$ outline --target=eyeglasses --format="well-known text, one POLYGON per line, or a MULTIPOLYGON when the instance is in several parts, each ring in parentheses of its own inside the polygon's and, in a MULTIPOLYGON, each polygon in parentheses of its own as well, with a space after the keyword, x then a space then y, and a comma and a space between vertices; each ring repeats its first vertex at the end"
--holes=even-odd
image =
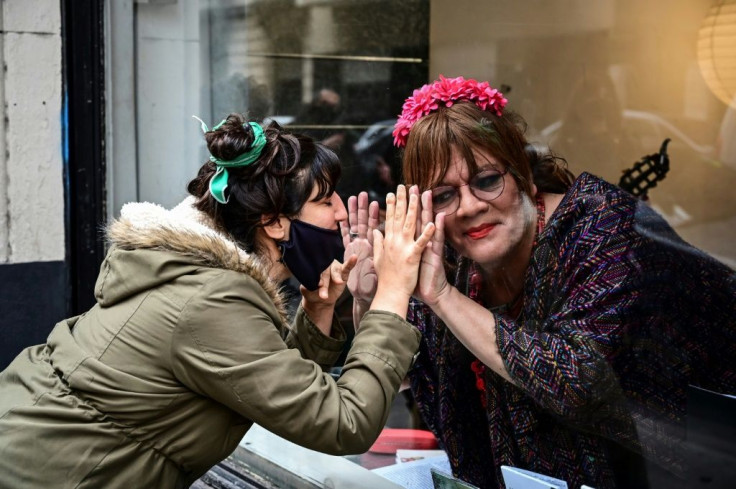
POLYGON ((460 197, 459 189, 464 186, 468 186, 472 194, 480 200, 488 202, 498 198, 503 192, 505 185, 505 174, 509 171, 508 166, 503 172, 493 169, 489 169, 483 170, 473 176, 468 183, 457 186, 442 186, 432 189, 432 203, 434 213, 444 212, 447 215, 455 213, 459 207, 460 197))

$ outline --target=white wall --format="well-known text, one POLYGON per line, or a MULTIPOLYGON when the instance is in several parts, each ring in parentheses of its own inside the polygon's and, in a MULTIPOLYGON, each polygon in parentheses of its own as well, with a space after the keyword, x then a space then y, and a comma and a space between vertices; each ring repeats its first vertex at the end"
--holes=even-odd
POLYGON ((61 21, 59 0, 3 0, 0 12, 0 65, 6 66, 0 77, 0 100, 4 114, 0 118, 0 263, 14 263, 63 260, 65 255, 62 137, 62 82, 61 21))

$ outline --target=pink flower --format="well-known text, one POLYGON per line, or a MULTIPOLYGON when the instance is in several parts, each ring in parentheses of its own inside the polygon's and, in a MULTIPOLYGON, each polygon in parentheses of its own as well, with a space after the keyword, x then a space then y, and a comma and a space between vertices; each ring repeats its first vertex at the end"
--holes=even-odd
POLYGON ((394 141, 394 146, 400 147, 402 140, 404 145, 407 138, 411 127, 413 123, 403 118, 398 120, 395 126, 393 131, 394 141))
POLYGON ((467 100, 473 102, 483 110, 492 110, 500 117, 507 101, 501 93, 491 87, 488 82, 479 82, 473 79, 466 80, 462 76, 454 78, 446 78, 441 74, 439 79, 431 84, 426 84, 413 92, 412 96, 406 99, 402 107, 402 111, 392 133, 394 138, 394 145, 398 147, 404 147, 413 124, 422 117, 438 109, 441 102, 445 107, 450 107, 458 101, 467 100))

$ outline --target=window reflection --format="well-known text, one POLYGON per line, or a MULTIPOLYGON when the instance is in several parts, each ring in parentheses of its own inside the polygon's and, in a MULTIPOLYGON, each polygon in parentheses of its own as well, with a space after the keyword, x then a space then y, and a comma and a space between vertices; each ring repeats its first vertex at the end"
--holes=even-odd
POLYGON ((650 203, 689 241, 735 267, 734 237, 736 165, 734 109, 711 91, 701 68, 703 26, 715 8, 710 0, 634 2, 621 0, 556 2, 386 1, 273 0, 225 1, 135 3, 135 115, 137 122, 137 191, 140 197, 172 206, 181 199, 187 175, 206 157, 190 117, 193 113, 214 123, 231 111, 247 112, 256 119, 270 118, 316 136, 337 149, 347 170, 340 191, 347 194, 363 189, 367 182, 377 182, 370 189, 378 197, 396 181, 395 153, 365 156, 365 136, 379 126, 390 125, 411 89, 441 74, 485 79, 505 89, 511 107, 526 117, 531 138, 565 156, 574 172, 589 171, 616 183, 623 171, 645 155, 656 152, 665 138, 670 138, 671 172, 650 195, 650 203), (169 159, 186 162, 179 175, 159 162, 169 159), (173 128, 168 139, 156 136, 159 127, 173 128), (333 107, 322 104, 331 98, 333 107))
POLYGON ((671 171, 649 195, 649 204, 662 213, 684 238, 735 268, 736 258, 733 243, 736 233, 736 198, 731 190, 736 182, 736 170, 729 146, 735 135, 733 110, 708 87, 699 66, 697 47, 702 23, 716 8, 733 2, 695 0, 674 3, 660 0, 644 4, 630 1, 509 3, 511 2, 431 2, 430 76, 461 74, 491 81, 494 86, 508 85, 509 106, 523 115, 529 124, 529 137, 565 157, 574 173, 589 171, 617 184, 622 172, 645 155, 656 153, 665 138, 670 138, 671 171))
POLYGON ((370 190, 377 199, 384 200, 386 190, 398 182, 396 153, 382 141, 374 141, 377 128, 388 127, 400 109, 405 94, 425 81, 428 75, 429 5, 426 1, 393 2, 389 1, 350 2, 310 1, 278 2, 253 2, 212 8, 204 14, 210 23, 209 31, 218 33, 218 41, 211 44, 211 73, 228 74, 212 85, 213 118, 232 111, 247 111, 252 118, 274 120, 296 131, 311 135, 336 151, 343 163, 344 175, 338 190, 344 198, 362 190, 370 190), (366 133, 372 143, 366 144, 366 133))

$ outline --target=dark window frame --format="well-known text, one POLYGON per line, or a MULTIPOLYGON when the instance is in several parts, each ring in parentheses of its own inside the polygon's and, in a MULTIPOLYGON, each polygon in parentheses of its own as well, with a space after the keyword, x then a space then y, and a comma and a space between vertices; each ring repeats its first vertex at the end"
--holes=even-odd
POLYGON ((64 166, 66 253, 69 273, 68 308, 70 314, 78 314, 90 308, 94 303, 94 286, 100 265, 104 257, 105 249, 102 231, 106 214, 106 193, 105 184, 106 172, 105 149, 104 0, 63 0, 62 5, 62 42, 63 70, 64 166))

